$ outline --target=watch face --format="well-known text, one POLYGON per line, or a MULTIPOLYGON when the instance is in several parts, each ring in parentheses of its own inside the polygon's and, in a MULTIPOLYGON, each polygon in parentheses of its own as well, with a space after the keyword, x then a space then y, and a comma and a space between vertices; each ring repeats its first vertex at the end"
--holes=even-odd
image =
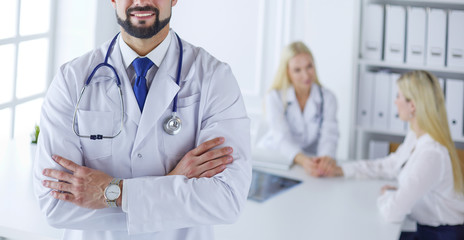
POLYGON ((118 185, 110 185, 106 188, 105 193, 105 197, 109 200, 113 200, 117 199, 120 195, 120 189, 118 185))

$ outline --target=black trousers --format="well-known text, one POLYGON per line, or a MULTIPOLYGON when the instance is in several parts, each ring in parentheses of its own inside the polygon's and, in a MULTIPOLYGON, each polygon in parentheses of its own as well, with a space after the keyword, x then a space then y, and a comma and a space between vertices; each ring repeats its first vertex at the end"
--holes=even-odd
POLYGON ((449 226, 451 225, 446 225, 435 227, 425 225, 417 224, 417 232, 402 232, 399 240, 464 240, 464 225, 457 225, 449 226))

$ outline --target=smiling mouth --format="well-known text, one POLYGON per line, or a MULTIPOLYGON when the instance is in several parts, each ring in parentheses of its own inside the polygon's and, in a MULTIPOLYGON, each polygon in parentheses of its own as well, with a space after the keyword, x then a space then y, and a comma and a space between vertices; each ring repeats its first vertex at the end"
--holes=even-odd
POLYGON ((137 12, 135 13, 131 13, 130 16, 133 17, 142 19, 147 18, 149 18, 155 15, 155 13, 153 12, 137 12))
POLYGON ((131 16, 140 17, 149 17, 155 15, 154 13, 134 13, 136 14, 131 14, 131 16))

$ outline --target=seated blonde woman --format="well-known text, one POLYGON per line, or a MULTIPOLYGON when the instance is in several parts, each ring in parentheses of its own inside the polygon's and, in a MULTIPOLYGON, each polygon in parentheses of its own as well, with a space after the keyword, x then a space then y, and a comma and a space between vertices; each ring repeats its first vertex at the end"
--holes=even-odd
POLYGON ((407 215, 417 222, 417 231, 412 239, 426 240, 437 239, 455 240, 464 239, 464 182, 463 178, 464 168, 463 160, 459 159, 453 142, 450 135, 443 93, 441 88, 435 76, 425 71, 415 71, 403 74, 397 82, 399 92, 395 102, 401 119, 409 122, 411 129, 397 151, 382 159, 352 162, 338 166, 333 159, 320 159, 311 170, 311 174, 315 176, 335 176, 397 179, 397 186, 384 186, 381 190, 381 195, 378 199, 378 205, 380 212, 388 221, 397 222, 403 221, 407 215))
POLYGON ((278 151, 285 157, 288 164, 295 163, 302 165, 308 172, 314 159, 319 156, 328 156, 335 157, 339 137, 338 126, 336 117, 337 107, 336 99, 333 93, 321 85, 316 74, 316 69, 312 53, 302 42, 294 42, 287 46, 283 51, 277 73, 270 91, 266 97, 265 110, 269 130, 259 142, 257 147, 278 151))

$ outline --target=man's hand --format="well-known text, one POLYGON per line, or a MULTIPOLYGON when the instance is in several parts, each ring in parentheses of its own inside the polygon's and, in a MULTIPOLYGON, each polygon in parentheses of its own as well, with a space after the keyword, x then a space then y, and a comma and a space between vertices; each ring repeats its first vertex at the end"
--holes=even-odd
POLYGON ((223 137, 219 137, 205 142, 201 144, 196 148, 188 152, 180 161, 176 166, 168 175, 183 175, 188 178, 192 178, 211 177, 225 170, 227 164, 232 163, 233 159, 231 155, 234 150, 230 147, 225 147, 217 149, 211 150, 211 149, 220 145, 224 143, 225 139, 223 137))
POLYGON ((113 178, 105 173, 101 171, 78 165, 71 161, 59 156, 55 155, 51 157, 60 165, 72 173, 53 169, 43 169, 43 175, 59 180, 57 181, 44 180, 43 185, 54 190, 50 192, 54 198, 70 202, 78 206, 93 209, 99 209, 107 207, 107 206, 104 196, 104 190, 113 178))

